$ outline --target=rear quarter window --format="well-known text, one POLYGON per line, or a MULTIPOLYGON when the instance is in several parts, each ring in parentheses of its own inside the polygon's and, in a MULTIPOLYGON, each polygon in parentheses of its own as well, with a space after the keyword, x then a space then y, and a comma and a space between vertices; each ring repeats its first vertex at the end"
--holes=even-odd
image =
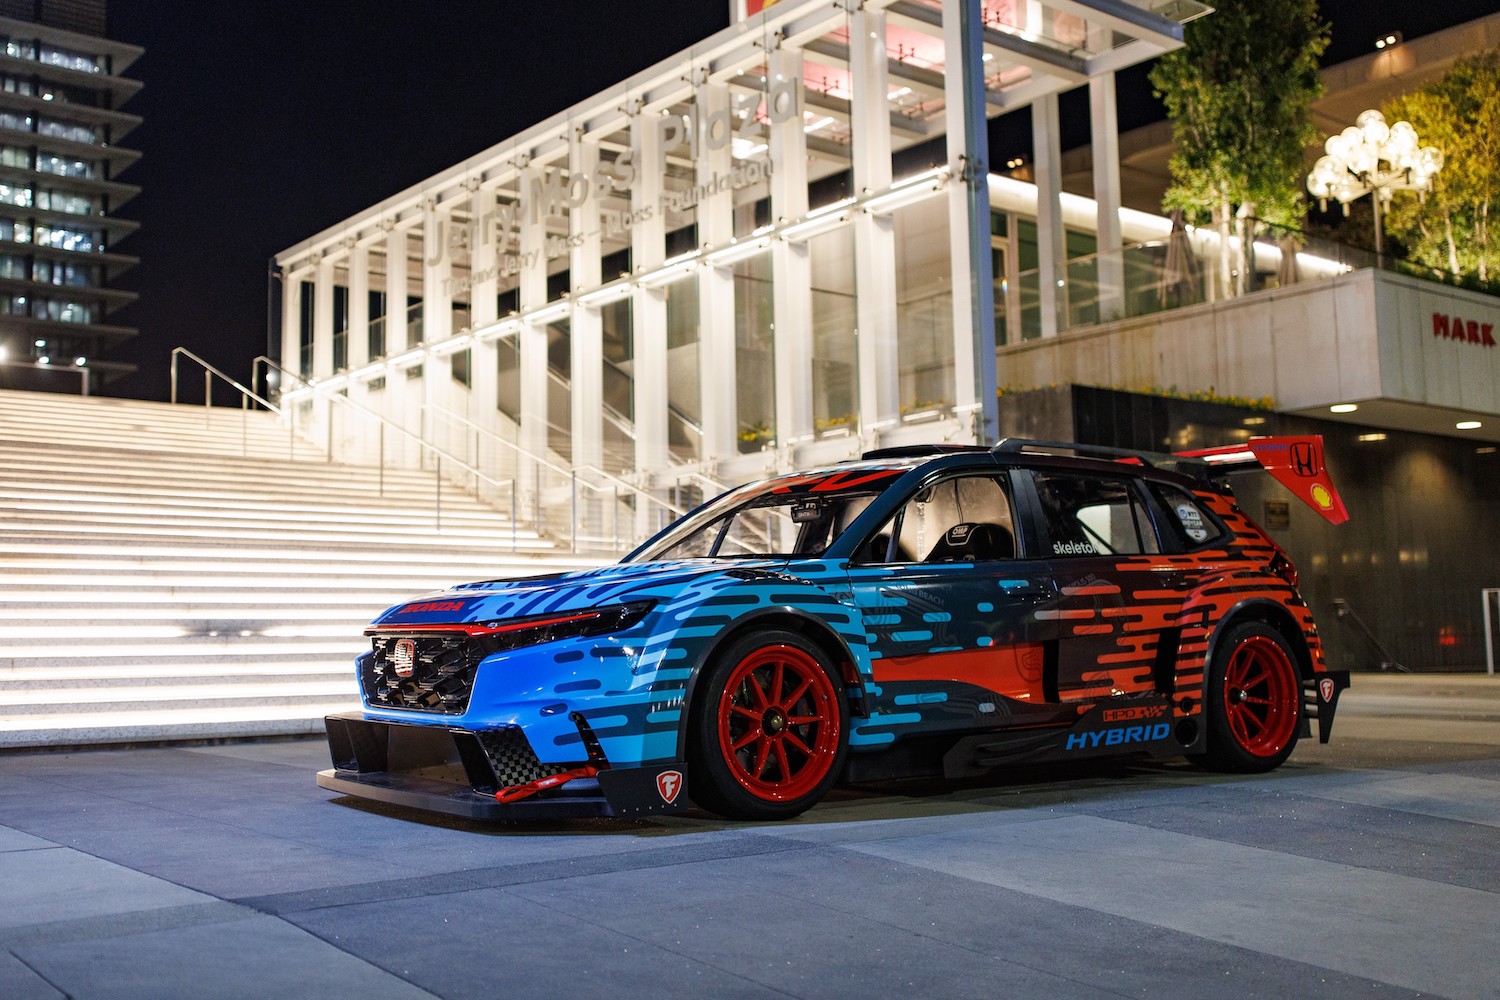
POLYGON ((1185 491, 1175 487, 1161 484, 1153 484, 1153 490, 1166 511, 1162 527, 1164 532, 1174 535, 1179 545, 1185 549, 1194 549, 1214 544, 1225 536, 1225 529, 1214 519, 1201 502, 1185 491))

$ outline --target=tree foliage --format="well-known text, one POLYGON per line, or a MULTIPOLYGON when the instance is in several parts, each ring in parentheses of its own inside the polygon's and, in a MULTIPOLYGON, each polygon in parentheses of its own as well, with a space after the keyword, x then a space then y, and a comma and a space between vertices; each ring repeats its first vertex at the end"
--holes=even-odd
POLYGON ((1172 121, 1176 150, 1170 162, 1172 179, 1163 206, 1182 209, 1196 224, 1211 220, 1225 227, 1236 212, 1282 225, 1297 225, 1303 213, 1304 149, 1318 139, 1309 112, 1310 102, 1323 92, 1317 61, 1328 44, 1328 26, 1318 21, 1316 0, 1226 0, 1211 14, 1185 27, 1185 46, 1161 58, 1149 76, 1172 121))
POLYGON ((1389 120, 1405 119, 1414 126, 1423 145, 1435 146, 1444 153, 1444 165, 1433 179, 1433 191, 1423 200, 1408 196, 1394 199, 1385 226, 1407 247, 1409 259, 1457 277, 1472 276, 1485 280, 1500 276, 1500 239, 1495 236, 1491 215, 1500 197, 1500 54, 1492 52, 1456 62, 1443 77, 1420 89, 1389 102, 1383 110, 1389 120))

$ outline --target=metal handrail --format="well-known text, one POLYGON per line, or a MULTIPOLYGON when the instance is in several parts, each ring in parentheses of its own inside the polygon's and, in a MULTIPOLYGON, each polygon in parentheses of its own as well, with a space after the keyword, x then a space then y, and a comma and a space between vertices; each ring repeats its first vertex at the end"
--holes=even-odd
POLYGON ((216 377, 225 381, 233 388, 241 393, 242 408, 247 408, 249 400, 253 400, 279 415, 281 411, 277 406, 221 371, 185 347, 177 346, 171 353, 170 386, 170 402, 177 403, 178 374, 178 356, 185 356, 203 368, 205 377, 205 406, 211 406, 212 377, 216 377))
MULTIPOLYGON (((240 393, 242 420, 242 455, 248 456, 248 414, 252 400, 278 416, 282 413, 279 408, 215 367, 185 347, 177 346, 170 354, 170 402, 176 404, 178 400, 178 357, 186 357, 204 369, 204 404, 206 421, 211 415, 213 381, 215 377, 223 380, 240 393)), ((295 455, 296 438, 293 430, 289 443, 289 453, 295 455)))
MULTIPOLYGON (((686 511, 658 498, 643 489, 596 466, 590 465, 560 466, 520 445, 504 438, 435 403, 423 403, 421 408, 424 413, 431 410, 484 436, 511 449, 521 456, 536 462, 564 476, 575 478, 578 472, 591 473, 611 484, 615 490, 623 489, 660 506, 676 516, 682 516, 686 511)), ((611 491, 604 487, 591 484, 585 480, 580 483, 586 488, 602 494, 611 491)))
MULTIPOLYGON (((445 460, 472 476, 496 488, 509 490, 511 511, 512 549, 517 547, 517 519, 516 486, 514 480, 500 480, 489 476, 465 461, 449 453, 380 414, 338 393, 318 393, 317 388, 311 381, 286 369, 268 356, 260 355, 254 359, 253 365, 264 364, 280 374, 284 393, 289 381, 306 388, 318 398, 329 400, 376 421, 380 429, 378 448, 379 492, 383 497, 385 460, 385 429, 388 427, 416 444, 419 449, 433 456, 436 486, 435 513, 435 525, 441 531, 441 509, 442 465, 445 460)), ((332 425, 330 420, 328 455, 331 462, 333 456, 332 439, 332 425)), ((295 424, 295 408, 287 408, 291 415, 290 423, 295 424)))

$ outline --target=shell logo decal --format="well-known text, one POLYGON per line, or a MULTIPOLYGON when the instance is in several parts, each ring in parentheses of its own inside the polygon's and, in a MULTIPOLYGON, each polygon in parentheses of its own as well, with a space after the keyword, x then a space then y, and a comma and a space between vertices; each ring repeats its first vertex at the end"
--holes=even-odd
POLYGON ((1326 487, 1321 484, 1315 484, 1311 490, 1311 497, 1320 509, 1325 510, 1331 509, 1333 505, 1333 500, 1330 492, 1326 487))

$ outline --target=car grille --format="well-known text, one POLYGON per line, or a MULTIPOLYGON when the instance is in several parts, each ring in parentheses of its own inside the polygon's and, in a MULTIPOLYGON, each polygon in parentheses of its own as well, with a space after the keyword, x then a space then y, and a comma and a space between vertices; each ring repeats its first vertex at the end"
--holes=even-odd
POLYGON ((434 636, 376 635, 372 643, 373 655, 360 679, 368 704, 385 708, 459 715, 467 710, 478 664, 485 654, 479 643, 464 634, 434 636), (397 643, 412 643, 409 677, 398 674, 397 643))

